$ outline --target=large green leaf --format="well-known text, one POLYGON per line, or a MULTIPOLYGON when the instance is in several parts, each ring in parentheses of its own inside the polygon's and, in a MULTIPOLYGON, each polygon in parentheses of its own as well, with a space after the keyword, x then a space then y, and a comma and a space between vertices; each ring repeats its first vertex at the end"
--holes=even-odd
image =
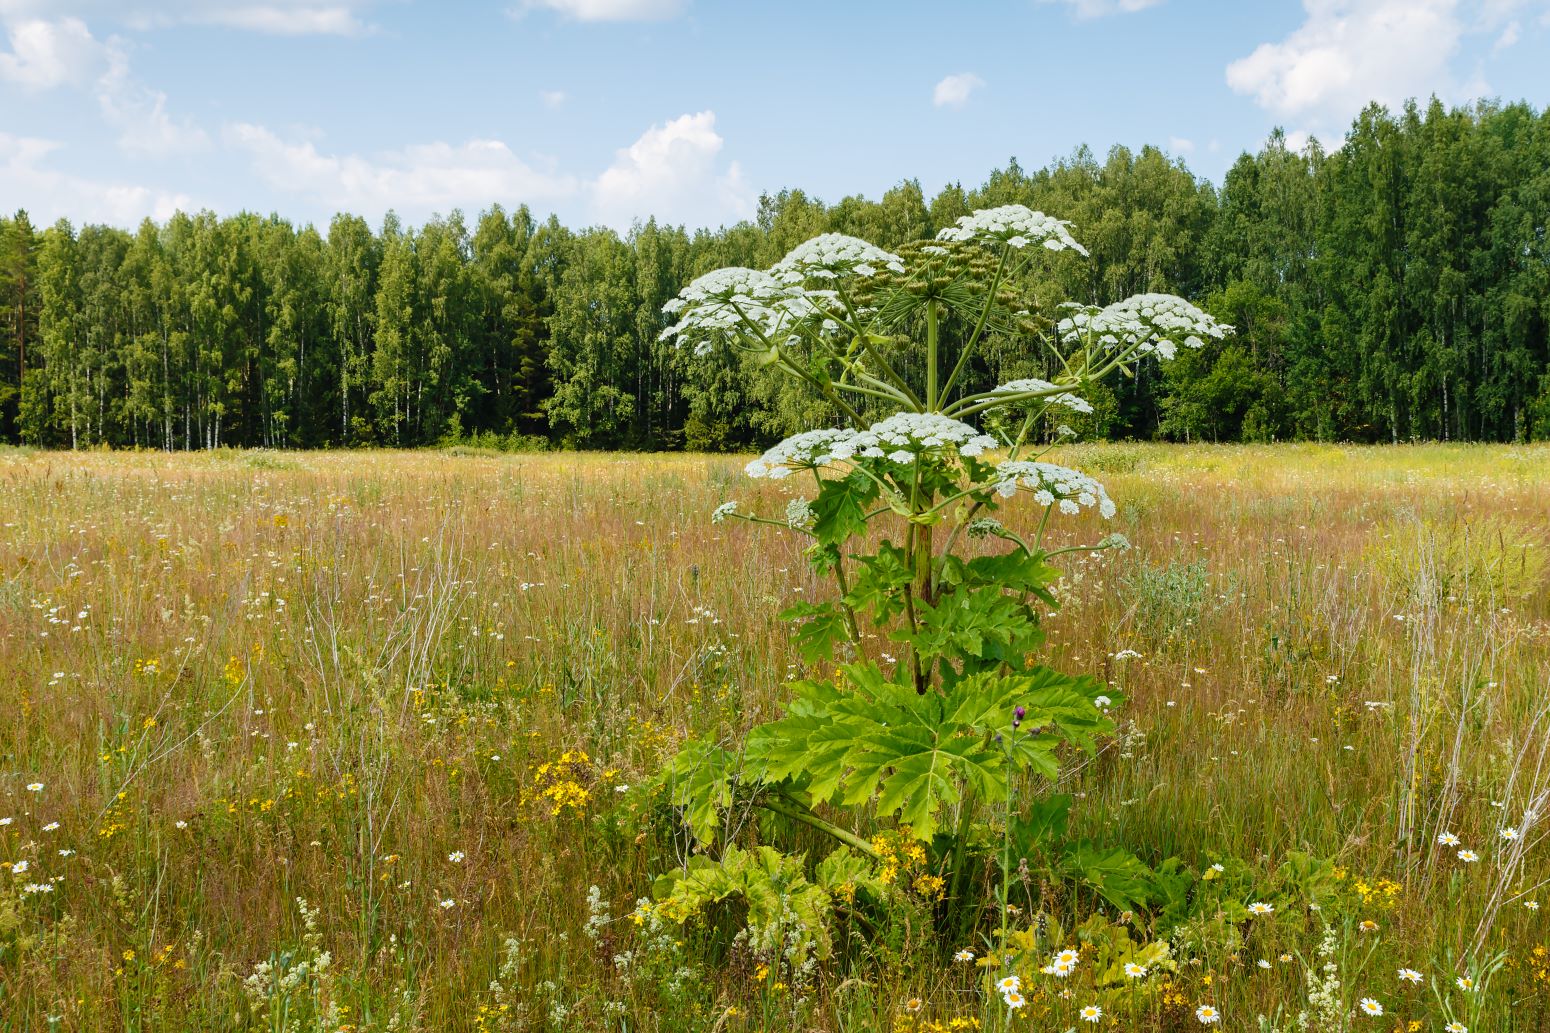
MULTIPOLYGON (((744 901, 752 944, 758 950, 779 950, 787 946, 789 936, 795 934, 797 961, 809 948, 821 959, 828 957, 832 947, 830 928, 831 899, 829 891, 806 879, 802 857, 786 855, 766 845, 745 851, 732 843, 718 861, 700 855, 689 860, 685 867, 660 876, 652 887, 660 916, 681 924, 703 911, 708 906, 736 897, 744 901)), ((827 874, 842 877, 849 868, 840 860, 827 874)))
POLYGON ((1102 849, 1087 843, 1078 843, 1067 854, 1064 862, 1068 874, 1087 885, 1113 906, 1121 910, 1138 910, 1154 895, 1153 872, 1133 854, 1122 848, 1102 849))
POLYGON ((783 718, 755 729, 749 737, 749 770, 767 782, 790 780, 802 786, 815 803, 829 801, 851 806, 870 803, 910 825, 916 838, 929 841, 936 831, 942 809, 960 803, 967 788, 988 802, 1007 798, 1010 770, 1033 770, 1052 777, 1056 772, 1055 751, 1063 740, 1090 748, 1092 735, 1111 725, 1091 700, 1097 682, 1044 669, 1014 674, 982 673, 963 678, 944 693, 917 694, 910 684, 889 676, 873 663, 844 666, 840 683, 798 682, 794 701, 783 718), (1021 729, 1012 730, 1012 710, 1021 704, 1026 712, 1021 729))
POLYGON ((961 661, 965 673, 1007 665, 1015 669, 1023 666, 1026 656, 1042 643, 1043 634, 1031 609, 1000 589, 960 586, 956 590, 942 595, 934 605, 922 602, 916 605, 917 632, 901 631, 894 636, 910 644, 927 661, 961 661))
POLYGON ((891 619, 903 608, 902 589, 911 583, 913 574, 906 562, 905 550, 885 540, 880 546, 876 554, 859 558, 847 601, 857 611, 870 611, 873 620, 880 625, 891 619))
POLYGON ((714 843, 721 828, 721 813, 731 805, 733 797, 733 784, 738 772, 738 758, 710 740, 689 740, 668 763, 658 780, 666 790, 672 805, 681 809, 686 823, 696 839, 703 843, 714 843))
POLYGON ((844 616, 834 604, 828 603, 817 604, 804 602, 793 605, 780 613, 779 617, 784 620, 799 622, 793 639, 800 655, 810 663, 818 662, 832 655, 834 646, 847 638, 849 633, 844 616))
POLYGON ((837 547, 849 539, 865 531, 866 506, 878 497, 879 489, 875 481, 859 470, 854 470, 845 477, 825 480, 812 506, 814 521, 812 531, 818 542, 826 546, 837 547))

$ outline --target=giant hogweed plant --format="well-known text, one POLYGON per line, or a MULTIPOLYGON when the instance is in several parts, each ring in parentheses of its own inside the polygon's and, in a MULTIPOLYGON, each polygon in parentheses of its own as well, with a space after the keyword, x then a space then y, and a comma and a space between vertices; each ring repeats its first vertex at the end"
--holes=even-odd
MULTIPOLYGON (((786 609, 802 656, 835 675, 795 683, 782 717, 751 729, 742 745, 704 739, 687 743, 662 775, 662 784, 700 848, 684 867, 657 880, 658 912, 681 920, 712 901, 741 897, 757 930, 799 911, 803 928, 819 928, 835 895, 852 902, 858 887, 880 890, 898 873, 898 842, 916 841, 913 856, 939 857, 943 875, 923 884, 939 915, 972 919, 971 855, 999 857, 1005 898, 1010 840, 973 821, 980 805, 1008 805, 1015 779, 1028 772, 1056 779, 1062 756, 1111 732, 1112 691, 1092 677, 1063 674, 1035 661, 1044 640, 1038 612, 1055 607, 1058 550, 1043 545, 1048 522, 1093 509, 1107 519, 1116 509, 1099 482, 1045 459, 1048 420, 1063 411, 1090 412, 1082 391, 1099 380, 1231 331, 1185 300, 1167 295, 1138 295, 1110 305, 1038 305, 1023 290, 1055 252, 1087 256, 1065 222, 1017 205, 973 212, 936 237, 891 253, 856 238, 828 233, 800 245, 769 270, 725 267, 694 280, 664 310, 678 321, 663 333, 704 353, 721 346, 741 350, 805 383, 843 417, 843 425, 790 436, 746 466, 751 478, 804 478, 812 496, 771 517, 726 502, 713 517, 779 527, 808 539, 807 558, 834 586, 833 598, 786 609), (821 831, 840 845, 812 876, 767 845, 750 851, 726 840, 759 808, 821 831), (993 342, 1042 352, 1054 379, 1020 379, 972 394, 962 388, 975 356, 993 342), (1019 501, 1040 509, 1036 532, 1025 538, 994 518, 1002 508, 1019 501)), ((1113 536, 1081 550, 1104 549, 1124 542, 1113 536)), ((810 931, 821 953, 827 938, 810 931)))

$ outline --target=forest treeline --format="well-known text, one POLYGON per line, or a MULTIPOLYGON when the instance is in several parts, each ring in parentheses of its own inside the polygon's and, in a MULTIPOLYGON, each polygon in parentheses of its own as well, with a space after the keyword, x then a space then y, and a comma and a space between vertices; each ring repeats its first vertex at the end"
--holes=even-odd
MULTIPOLYGON (((1217 188, 1159 150, 1114 148, 1102 161, 1086 150, 1031 173, 1013 161, 971 190, 954 184, 929 199, 909 180, 874 201, 851 196, 829 206, 796 189, 761 198, 756 220, 709 232, 644 223, 623 236, 606 228, 577 230, 494 205, 470 223, 458 212, 411 229, 391 215, 375 230, 357 215, 338 214, 325 229, 258 215, 181 214, 131 231, 103 225, 33 227, 24 211, 0 224, 0 440, 66 447, 409 446, 456 440, 525 446, 723 449, 752 446, 824 419, 814 401, 758 365, 730 356, 699 357, 660 340, 663 304, 694 276, 723 265, 769 266, 794 245, 824 230, 850 233, 889 248, 930 234, 975 208, 1018 202, 1071 221, 1091 260, 1050 262, 1034 295, 1106 303, 1144 290, 1182 293, 1240 329, 1236 336, 1125 381, 1079 429, 1094 436, 1220 440, 1532 440, 1550 438, 1550 110, 1485 102, 1451 111, 1435 101, 1393 113, 1374 105, 1358 116, 1339 149, 1293 151, 1277 132, 1257 154, 1242 154, 1217 188)), ((974 392, 1015 376, 1051 374, 1027 342, 1002 342, 963 387, 974 392)))

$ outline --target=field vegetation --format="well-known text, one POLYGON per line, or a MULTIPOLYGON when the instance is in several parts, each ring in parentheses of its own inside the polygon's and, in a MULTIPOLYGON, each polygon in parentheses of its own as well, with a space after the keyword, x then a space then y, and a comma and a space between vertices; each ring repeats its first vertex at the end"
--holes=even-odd
MULTIPOLYGON (((744 481, 741 459, 688 455, 230 452, 192 454, 0 452, 0 855, 0 1030, 834 1030, 1118 1029, 1539 1030, 1550 1024, 1550 868, 1543 855, 1550 777, 1550 451, 1542 446, 1190 446, 1070 445, 1051 456, 1096 475, 1119 508, 1107 522, 1093 509, 1049 523, 1047 549, 1123 533, 1132 548, 1059 556, 1058 607, 1040 615, 1051 667, 1100 679, 1118 702, 1092 756, 1063 747, 1057 780, 1019 775, 1008 804, 970 804, 988 829, 1044 824, 1011 861, 1006 901, 945 932, 940 916, 942 860, 876 813, 860 817, 875 856, 850 874, 853 903, 791 916, 828 845, 810 825, 765 813, 727 835, 729 844, 773 843, 803 864, 684 914, 663 906, 661 875, 682 870, 697 848, 662 772, 687 741, 739 742, 751 727, 780 717, 796 678, 830 676, 832 663, 804 661, 779 609, 830 597, 794 539, 709 517, 728 498, 777 514, 800 492, 791 480, 744 481), (1017 1008, 995 987, 997 942, 1040 956, 1076 953, 1064 974, 1023 969, 1017 1008), (761 906, 775 909, 777 936, 745 927, 761 906)), ((1008 510, 1007 529, 1028 535, 1040 512, 1008 510)))

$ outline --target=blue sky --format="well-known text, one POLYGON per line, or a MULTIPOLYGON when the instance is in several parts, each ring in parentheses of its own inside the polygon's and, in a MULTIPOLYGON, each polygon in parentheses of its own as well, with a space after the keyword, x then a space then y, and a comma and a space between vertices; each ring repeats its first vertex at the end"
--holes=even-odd
POLYGON ((322 224, 338 209, 378 219, 391 207, 410 223, 459 206, 471 214, 493 202, 623 228, 648 214, 677 224, 718 225, 752 215, 759 192, 799 186, 831 202, 854 192, 874 197, 909 176, 931 193, 952 180, 973 184, 1011 156, 1034 168, 1087 143, 1101 154, 1114 144, 1161 146, 1213 181, 1276 126, 1335 144, 1362 103, 1434 94, 1453 104, 1483 96, 1550 104, 1550 0, 1320 0, 1208 3, 1203 0, 961 0, 952 3, 665 0, 158 0, 0 0, 0 209, 28 208, 38 223, 61 217, 126 225, 179 208, 251 209, 322 224))

